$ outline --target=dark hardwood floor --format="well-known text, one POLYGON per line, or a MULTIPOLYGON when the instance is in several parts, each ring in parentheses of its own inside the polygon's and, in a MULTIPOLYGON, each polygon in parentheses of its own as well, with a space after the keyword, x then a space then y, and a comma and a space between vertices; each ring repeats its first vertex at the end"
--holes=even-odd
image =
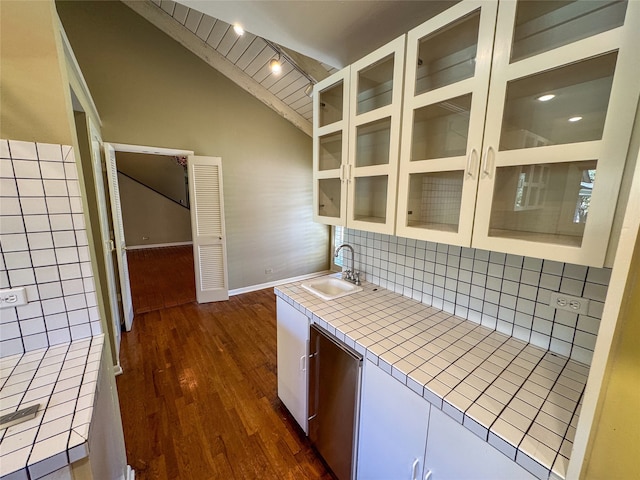
POLYGON ((195 279, 193 259, 193 249, 191 245, 126 251, 128 262, 134 313, 139 314, 196 301, 195 288, 195 279))
POLYGON ((332 478, 300 429, 277 397, 275 299, 272 289, 230 297, 230 301, 199 305, 193 302, 136 315, 132 331, 122 335, 120 359, 125 373, 117 378, 128 462, 135 469, 137 480, 164 479, 328 479, 332 478))

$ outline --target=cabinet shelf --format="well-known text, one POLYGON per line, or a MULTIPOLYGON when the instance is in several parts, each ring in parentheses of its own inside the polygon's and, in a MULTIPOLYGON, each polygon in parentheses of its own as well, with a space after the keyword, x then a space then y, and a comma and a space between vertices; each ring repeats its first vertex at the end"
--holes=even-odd
POLYGON ((457 233, 458 229, 457 224, 443 223, 439 223, 433 222, 429 223, 417 221, 408 220, 408 226, 415 228, 434 230, 446 232, 457 233))
POLYGON ((384 224, 387 218, 383 217, 370 216, 362 215, 358 215, 356 214, 353 218, 357 221, 371 223, 384 224))
POLYGON ((489 230, 489 236, 496 238, 504 238, 539 243, 573 247, 579 248, 582 243, 582 236, 569 235, 553 234, 537 232, 530 232, 518 230, 497 229, 493 228, 489 230))

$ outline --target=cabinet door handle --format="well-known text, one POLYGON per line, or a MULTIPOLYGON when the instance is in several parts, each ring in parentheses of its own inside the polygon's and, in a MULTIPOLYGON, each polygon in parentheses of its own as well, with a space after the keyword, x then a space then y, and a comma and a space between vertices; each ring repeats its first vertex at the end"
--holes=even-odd
POLYGON ((466 172, 467 177, 473 178, 474 170, 473 165, 475 165, 475 162, 477 158, 477 151, 474 147, 469 154, 467 159, 467 163, 466 172))
POLYGON ((491 165, 493 162, 494 157, 495 153, 493 147, 489 146, 486 151, 484 156, 484 160, 482 169, 482 173, 486 176, 490 176, 491 174, 491 165))
POLYGON ((432 475, 432 471, 430 470, 429 470, 425 473, 424 480, 431 480, 432 475))
POLYGON ((350 163, 348 166, 347 182, 350 183, 351 183, 352 175, 352 166, 350 163))
POLYGON ((411 480, 419 480, 417 475, 418 475, 419 458, 416 458, 412 465, 412 476, 411 480))
POLYGON ((300 370, 304 372, 305 370, 306 372, 306 355, 304 355, 300 357, 300 370))

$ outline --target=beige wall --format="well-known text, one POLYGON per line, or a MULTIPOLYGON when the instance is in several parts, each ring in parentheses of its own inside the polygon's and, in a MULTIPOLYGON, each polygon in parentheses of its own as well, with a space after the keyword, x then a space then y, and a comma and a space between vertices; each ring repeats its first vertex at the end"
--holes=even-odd
POLYGON ((230 289, 238 288, 323 270, 328 267, 328 227, 312 223, 312 168, 311 139, 300 131, 119 2, 62 2, 56 4, 62 21, 103 121, 102 131, 104 140, 112 142, 191 150, 200 155, 222 157, 230 289))
MULTIPOLYGON (((0 138, 72 146, 77 156, 79 151, 69 91, 69 86, 59 30, 59 22, 53 0, 37 1, 21 1, 0 0, 0 138)), ((127 465, 115 381, 113 375, 106 375, 109 387, 115 419, 111 417, 109 425, 116 442, 122 446, 119 455, 110 457, 111 464, 127 465)), ((92 227, 90 220, 86 222, 92 265, 97 265, 95 251, 92 244, 92 227)), ((81 163, 77 162, 80 190, 83 195, 83 208, 86 209, 86 194, 81 163)), ((99 298, 102 331, 106 331, 106 319, 99 298)), ((113 364, 111 350, 106 349, 104 353, 106 364, 113 364)), ((102 418, 102 412, 98 408, 94 413, 94 421, 102 418)), ((100 280, 96 277, 96 290, 100 289, 100 280)))
POLYGON ((601 392, 600 407, 600 417, 595 419, 594 428, 591 434, 591 453, 585 461, 584 479, 623 479, 640 478, 640 463, 638 457, 640 450, 640 281, 640 237, 638 237, 627 283, 625 294, 626 301, 621 309, 618 329, 610 357, 610 369, 602 384, 607 388, 601 392))
POLYGON ((116 152, 116 161, 118 171, 127 175, 183 205, 187 206, 188 190, 185 178, 186 172, 186 168, 178 164, 172 156, 125 152, 116 152))
POLYGON ((186 208, 179 205, 123 175, 119 173, 118 177, 125 238, 127 246, 153 245, 170 243, 189 242, 192 238, 191 234, 190 211, 186 208))
MULTIPOLYGON (((90 210, 87 205, 83 166, 80 157, 71 102, 66 64, 59 27, 59 21, 54 2, 50 0, 17 1, 11 0, 0 0, 0 138, 45 143, 72 145, 75 151, 85 212, 90 210)), ((94 248, 92 220, 88 217, 86 223, 90 246, 94 248)), ((99 299, 100 311, 105 332, 109 323, 102 303, 99 299)), ((91 258, 94 266, 98 265, 95 249, 91 247, 91 258)), ((100 292, 102 285, 99 275, 96 279, 96 287, 100 292)))
POLYGON ((73 140, 71 115, 68 107, 68 85, 65 74, 54 4, 50 1, 24 1, 2 0, 0 4, 0 43, 1 47, 0 64, 0 138, 71 145, 73 140))

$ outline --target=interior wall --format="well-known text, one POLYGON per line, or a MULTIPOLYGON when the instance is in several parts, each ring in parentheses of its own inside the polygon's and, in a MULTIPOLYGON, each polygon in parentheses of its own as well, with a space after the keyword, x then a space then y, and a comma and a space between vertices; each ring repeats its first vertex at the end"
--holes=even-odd
POLYGON ((188 190, 188 186, 185 180, 186 172, 186 168, 178 164, 172 156, 125 152, 118 152, 117 150, 116 155, 117 167, 118 171, 127 175, 162 194, 167 196, 183 205, 187 206, 188 190))
POLYGON ((73 136, 70 116, 65 95, 68 86, 63 74, 63 67, 56 12, 52 1, 26 1, 3 0, 0 6, 0 43, 2 50, 0 57, 0 138, 72 145, 73 136))
POLYGON ((416 240, 349 229, 345 229, 343 240, 353 246, 356 254, 355 267, 370 282, 484 326, 588 365, 591 363, 611 274, 611 269, 590 267, 469 248, 416 240), (590 299, 587 315, 550 308, 549 303, 553 291, 590 299))
MULTIPOLYGON (((8 0, 0 2, 0 137, 18 141, 35 142, 43 144, 71 145, 77 155, 78 149, 66 65, 56 8, 52 0, 17 1, 8 0)), ((96 259, 92 237, 92 225, 90 219, 85 217, 90 259, 95 266, 96 259)), ((82 198, 81 202, 86 210, 86 193, 81 162, 77 162, 76 166, 80 179, 78 186, 82 198)), ((99 318, 106 318, 101 300, 98 299, 99 318)), ((101 290, 100 278, 95 277, 95 288, 101 290)), ((7 221, 1 225, 0 234, 6 233, 7 221)), ((37 293, 28 298, 41 301, 37 293)), ((48 319, 48 312, 44 312, 45 323, 48 319)), ((0 340, 6 340, 3 330, 0 340)), ((18 191, 20 202, 23 194, 18 191)), ((32 330, 26 330, 32 333, 42 333, 32 330)))
POLYGON ((613 479, 640 478, 640 464, 638 460, 638 447, 640 443, 640 412, 638 408, 640 402, 640 237, 637 237, 624 295, 625 301, 620 310, 619 322, 610 354, 610 365, 603 381, 606 391, 600 393, 600 416, 595 418, 591 436, 589 454, 584 463, 585 467, 583 478, 590 479, 608 478, 613 479))
POLYGON ((0 357, 8 356, 72 341, 103 333, 95 288, 95 279, 91 261, 75 156, 72 146, 29 142, 0 140, 0 288, 24 288, 28 302, 24 306, 5 308, 0 313, 0 357))
POLYGON ((104 139, 110 142, 192 150, 198 155, 218 156, 222 158, 230 289, 240 288, 327 269, 329 228, 312 222, 312 143, 310 138, 119 2, 73 2, 61 1, 56 4, 62 21, 103 121, 102 131, 104 139))
POLYGON ((150 245, 190 242, 192 238, 191 233, 190 210, 185 207, 181 206, 131 179, 119 173, 118 178, 122 213, 125 236, 125 241, 128 247, 150 245))

